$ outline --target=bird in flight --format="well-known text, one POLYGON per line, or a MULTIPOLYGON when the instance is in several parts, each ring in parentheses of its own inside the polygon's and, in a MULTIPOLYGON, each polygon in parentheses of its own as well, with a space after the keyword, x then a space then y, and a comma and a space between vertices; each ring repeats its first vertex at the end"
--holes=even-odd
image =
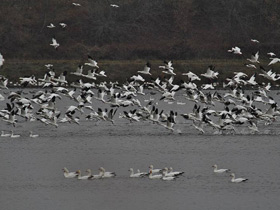
POLYGON ((52 43, 50 45, 54 47, 56 49, 60 46, 59 42, 58 44, 55 38, 52 38, 52 43))
POLYGON ((111 7, 118 8, 119 6, 115 4, 110 4, 111 7))

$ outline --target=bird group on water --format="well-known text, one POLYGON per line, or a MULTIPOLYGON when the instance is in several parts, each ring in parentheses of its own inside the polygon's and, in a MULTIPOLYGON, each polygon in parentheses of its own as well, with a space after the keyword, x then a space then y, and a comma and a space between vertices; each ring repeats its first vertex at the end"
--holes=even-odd
MULTIPOLYGON (((167 181, 171 181, 176 179, 183 175, 186 172, 178 171, 173 171, 173 168, 171 167, 168 168, 166 167, 162 169, 154 169, 153 165, 150 165, 149 168, 148 172, 142 172, 138 169, 136 173, 135 173, 133 167, 128 170, 130 172, 129 177, 132 178, 140 178, 147 177, 152 180, 155 179, 167 181)), ((105 171, 106 170, 102 167, 99 168, 99 173, 95 175, 93 175, 91 169, 87 169, 85 172, 88 174, 82 176, 81 171, 82 170, 78 170, 74 172, 69 172, 69 171, 65 166, 62 170, 65 178, 76 178, 79 180, 91 180, 96 179, 111 178, 116 177, 116 173, 115 172, 111 172, 105 171)), ((231 175, 231 179, 230 181, 234 183, 239 183, 247 181, 249 179, 241 178, 235 178, 235 174, 231 172, 230 177, 231 175)), ((219 174, 230 172, 230 170, 228 169, 218 169, 217 165, 216 164, 212 166, 214 169, 214 173, 219 174)))

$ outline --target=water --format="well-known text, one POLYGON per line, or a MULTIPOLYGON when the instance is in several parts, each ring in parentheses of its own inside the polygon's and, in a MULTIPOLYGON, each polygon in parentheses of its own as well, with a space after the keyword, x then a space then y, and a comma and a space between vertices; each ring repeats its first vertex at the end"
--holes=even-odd
MULTIPOLYGON (((46 126, 40 123, 18 123, 14 131, 23 135, 18 139, 0 138, 1 169, 0 176, 0 197, 1 209, 10 210, 24 209, 33 210, 41 209, 49 210, 96 209, 100 210, 153 209, 167 210, 172 209, 205 209, 209 210, 228 209, 249 210, 280 209, 279 197, 280 189, 279 172, 280 152, 279 148, 280 144, 277 134, 278 122, 268 127, 261 127, 261 135, 214 135, 210 133, 205 135, 198 135, 196 131, 181 119, 181 124, 177 125, 182 130, 182 134, 173 134, 162 127, 151 123, 130 123, 124 120, 118 120, 115 126, 107 122, 91 122, 81 121, 81 125, 67 124, 60 124, 58 128, 46 126), (140 169, 142 171, 147 171, 150 164, 154 164, 155 168, 172 167, 176 170, 185 171, 183 176, 174 181, 151 180, 147 178, 135 179, 129 178, 128 168, 140 169), (71 171, 80 169, 82 173, 89 168, 97 175, 99 166, 117 173, 117 177, 111 179, 95 180, 87 180, 65 179, 61 168, 66 167, 71 171), (213 173, 212 164, 218 164, 218 167, 229 168, 239 177, 248 178, 248 182, 237 184, 230 182, 229 174, 218 175, 213 173), (39 138, 32 139, 27 136, 30 129, 39 134, 39 138), (270 130, 273 135, 265 135, 265 130, 270 130)), ((11 130, 10 126, 1 123, 1 130, 11 130)), ((165 105, 167 109, 173 106, 165 105)))

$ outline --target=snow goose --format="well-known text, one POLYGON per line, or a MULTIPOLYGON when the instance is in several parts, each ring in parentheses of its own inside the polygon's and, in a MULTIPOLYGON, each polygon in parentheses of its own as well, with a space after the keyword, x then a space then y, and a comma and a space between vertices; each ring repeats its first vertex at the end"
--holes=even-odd
POLYGON ((216 164, 212 166, 214 169, 214 173, 221 173, 228 172, 231 170, 229 169, 218 169, 217 164, 216 164))
POLYGON ((78 3, 74 3, 73 1, 72 5, 79 7, 82 5, 78 3))
POLYGON ((116 173, 114 172, 106 172, 104 168, 102 167, 100 167, 99 170, 100 172, 101 170, 102 174, 101 178, 109 178, 117 176, 116 175, 116 173))
POLYGON ((163 176, 161 179, 165 181, 171 181, 176 179, 176 177, 174 176, 163 176))
POLYGON ((0 88, 4 89, 8 89, 7 84, 8 86, 8 79, 4 78, 1 78, 0 81, 0 88))
POLYGON ((54 47, 56 50, 60 45, 55 38, 52 38, 52 43, 50 45, 54 47))
POLYGON ((255 39, 251 39, 251 42, 258 43, 259 43, 259 41, 255 39))
POLYGON ((76 172, 78 176, 77 177, 78 180, 85 180, 89 179, 90 175, 88 171, 86 171, 88 174, 84 176, 81 175, 81 171, 79 170, 76 171, 76 172))
POLYGON ((212 65, 208 66, 206 73, 200 75, 209 79, 219 78, 217 76, 220 74, 218 72, 214 72, 215 66, 212 65))
POLYGON ((63 28, 64 28, 68 25, 64 23, 63 23, 59 23, 59 25, 63 28))
POLYGON ((150 71, 151 67, 151 64, 148 62, 147 62, 143 70, 144 71, 138 71, 138 73, 149 75, 151 75, 150 71))
POLYGON ((33 134, 33 131, 30 131, 30 133, 29 137, 34 138, 36 138, 40 136, 37 134, 33 134))
POLYGON ((167 173, 172 174, 175 176, 183 175, 184 173, 185 172, 177 171, 173 171, 173 168, 171 167, 169 167, 169 172, 167 173))
POLYGON ((86 172, 87 172, 89 176, 88 179, 90 180, 94 179, 98 179, 102 178, 102 173, 100 170, 99 174, 95 175, 92 175, 91 169, 87 169, 86 172))
POLYGON ((5 60, 3 57, 3 56, 0 52, 0 68, 2 66, 5 60))
POLYGON ((50 28, 55 28, 55 25, 53 23, 49 23, 51 24, 46 27, 50 28))
POLYGON ((130 171, 130 178, 138 178, 146 176, 145 175, 145 174, 140 172, 136 173, 135 174, 133 168, 131 168, 127 171, 130 171))
POLYGON ((231 178, 231 182, 236 183, 244 182, 248 180, 249 179, 241 178, 235 178, 235 174, 233 173, 229 176, 233 177, 231 178))
POLYGON ((266 54, 272 57, 277 55, 276 54, 272 52, 270 52, 268 53, 266 54))
POLYGON ((1 137, 10 137, 12 135, 10 133, 6 133, 5 135, 4 131, 1 131, 1 137))
POLYGON ((234 54, 242 54, 241 49, 239 47, 235 46, 236 47, 231 47, 233 48, 227 51, 234 54))
POLYGON ((10 137, 13 138, 19 138, 21 136, 18 134, 14 134, 14 133, 12 129, 10 137))
POLYGON ((96 61, 89 55, 88 54, 88 59, 89 63, 86 63, 84 64, 90 66, 94 68, 99 68, 97 61, 96 61))
POLYGON ((114 8, 118 8, 119 6, 115 4, 110 4, 110 6, 114 8))
POLYGON ((160 173, 164 170, 162 169, 154 169, 154 166, 152 165, 149 166, 149 171, 151 171, 153 173, 160 173))
POLYGON ((182 75, 184 75, 189 76, 187 77, 191 80, 190 81, 200 80, 199 81, 201 80, 197 75, 190 71, 187 73, 182 73, 182 75))
POLYGON ((159 174, 153 175, 153 173, 151 169, 149 172, 149 179, 160 179, 164 176, 161 174, 159 174))
POLYGON ((278 58, 270 58, 272 59, 268 65, 269 66, 274 64, 280 61, 280 59, 278 58))
POLYGON ((69 73, 77 76, 82 76, 83 69, 83 65, 79 65, 75 72, 74 72, 69 73))
POLYGON ((78 176, 77 172, 69 172, 69 170, 65 167, 62 169, 64 173, 64 177, 67 178, 73 178, 78 176))
POLYGON ((253 54, 252 54, 250 59, 248 58, 247 60, 253 63, 261 63, 258 61, 259 57, 259 50, 257 53, 253 54))

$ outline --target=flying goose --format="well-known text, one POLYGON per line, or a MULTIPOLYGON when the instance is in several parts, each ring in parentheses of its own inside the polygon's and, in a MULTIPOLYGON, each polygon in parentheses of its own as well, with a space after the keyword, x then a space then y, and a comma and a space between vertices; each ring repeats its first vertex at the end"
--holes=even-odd
POLYGON ((88 54, 88 59, 89 63, 86 63, 84 64, 90 66, 94 68, 99 68, 97 61, 96 61, 89 55, 88 54))
POLYGON ((54 47, 56 50, 60 45, 55 38, 52 38, 52 43, 50 45, 54 47))
POLYGON ((151 64, 148 62, 147 62, 143 70, 144 71, 138 71, 138 73, 149 75, 151 75, 150 71, 151 67, 151 64))
POLYGON ((5 60, 3 57, 3 56, 0 52, 0 69, 3 64, 5 60))

